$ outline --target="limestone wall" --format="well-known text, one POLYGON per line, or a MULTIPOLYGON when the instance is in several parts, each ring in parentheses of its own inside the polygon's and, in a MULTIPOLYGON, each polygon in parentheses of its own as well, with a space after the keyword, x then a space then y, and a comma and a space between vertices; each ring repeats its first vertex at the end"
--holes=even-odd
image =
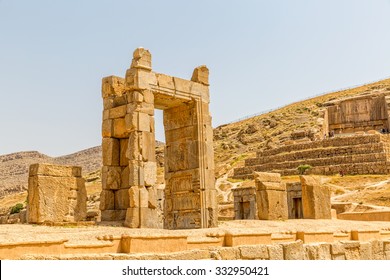
POLYGON ((390 135, 372 134, 374 135, 354 135, 347 137, 338 137, 305 143, 294 144, 272 149, 257 153, 257 157, 245 160, 245 167, 234 169, 234 178, 252 178, 252 171, 269 172, 277 172, 283 175, 294 175, 298 174, 297 167, 303 164, 310 164, 313 168, 307 173, 311 174, 332 175, 342 171, 346 174, 387 174, 390 170, 389 156, 390 148, 390 135))
POLYGON ((277 244, 243 245, 235 247, 214 247, 181 251, 168 253, 140 253, 134 254, 114 253, 104 253, 104 250, 100 253, 90 253, 78 254, 72 253, 44 255, 40 254, 19 254, 19 259, 36 260, 118 260, 198 260, 202 259, 227 260, 390 260, 390 241, 375 240, 365 241, 343 241, 331 243, 327 242, 305 244, 300 240, 297 241, 277 244))
POLYGON ((388 130, 388 116, 386 99, 384 95, 370 95, 366 96, 357 97, 339 101, 335 104, 327 108, 328 114, 328 131, 332 131, 336 134, 343 133, 352 133, 358 131, 379 130, 384 128, 388 130))
POLYGON ((86 203, 87 197, 84 180, 81 176, 81 167, 71 166, 63 166, 43 164, 34 164, 30 166, 29 173, 28 189, 27 220, 30 223, 59 222, 71 222, 84 221, 86 218, 86 203))

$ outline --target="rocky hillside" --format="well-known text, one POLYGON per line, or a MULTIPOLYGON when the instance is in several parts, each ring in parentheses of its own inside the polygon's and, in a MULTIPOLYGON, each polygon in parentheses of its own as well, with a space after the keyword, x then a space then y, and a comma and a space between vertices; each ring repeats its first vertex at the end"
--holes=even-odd
POLYGON ((100 168, 101 164, 101 146, 91 148, 69 155, 58 157, 50 157, 35 151, 14 153, 0 156, 0 197, 11 193, 20 192, 27 189, 28 167, 34 163, 49 163, 67 165, 77 165, 82 166, 83 173, 89 173, 100 168))
POLYGON ((216 174, 218 178, 233 168, 242 164, 244 159, 253 155, 257 151, 277 147, 285 141, 289 140, 294 138, 294 134, 305 133, 311 137, 321 137, 321 131, 323 104, 330 101, 344 97, 376 93, 381 93, 390 94, 390 79, 380 81, 351 89, 334 92, 291 104, 276 110, 254 117, 243 120, 239 122, 222 125, 214 129, 214 144, 216 168, 216 174))

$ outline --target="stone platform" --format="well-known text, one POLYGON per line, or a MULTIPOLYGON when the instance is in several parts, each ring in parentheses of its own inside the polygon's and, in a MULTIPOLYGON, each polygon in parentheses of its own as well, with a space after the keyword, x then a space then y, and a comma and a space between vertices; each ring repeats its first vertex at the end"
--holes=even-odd
POLYGON ((284 176, 289 175, 298 175, 297 166, 307 164, 313 167, 305 173, 307 174, 332 175, 342 172, 349 175, 360 174, 386 174, 390 173, 390 135, 386 134, 364 134, 330 138, 322 140, 312 141, 292 144, 269 150, 258 152, 255 158, 250 158, 245 160, 245 166, 234 170, 234 179, 253 179, 253 171, 262 172, 271 172, 280 173, 284 176))
POLYGON ((305 219, 298 222, 289 220, 283 221, 267 221, 249 220, 233 221, 221 223, 219 228, 177 231, 157 229, 132 229, 116 226, 62 227, 55 227, 24 225, 0 225, 0 259, 124 259, 155 259, 270 259, 274 260, 305 259, 390 259, 390 222, 367 222, 328 220, 311 220, 305 219))

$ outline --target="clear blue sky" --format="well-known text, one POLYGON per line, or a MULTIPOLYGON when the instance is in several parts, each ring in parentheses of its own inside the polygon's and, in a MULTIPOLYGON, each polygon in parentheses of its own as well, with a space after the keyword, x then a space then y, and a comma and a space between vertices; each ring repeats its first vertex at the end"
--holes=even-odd
MULTIPOLYGON (((0 0, 0 154, 31 150, 36 150, 52 156, 66 154, 100 144, 102 100, 100 90, 101 78, 112 74, 122 76, 129 67, 134 49, 141 46, 151 50, 154 71, 189 79, 195 66, 206 64, 210 70, 211 111, 214 127, 251 114, 270 109, 320 93, 390 77, 390 0, 359 1, 355 0, 233 1, 214 1, 208 0, 186 1, 181 0, 129 1, 87 0, 69 1, 37 0, 0 0)), ((160 128, 157 138, 162 139, 162 120, 158 117, 157 124, 160 128)))

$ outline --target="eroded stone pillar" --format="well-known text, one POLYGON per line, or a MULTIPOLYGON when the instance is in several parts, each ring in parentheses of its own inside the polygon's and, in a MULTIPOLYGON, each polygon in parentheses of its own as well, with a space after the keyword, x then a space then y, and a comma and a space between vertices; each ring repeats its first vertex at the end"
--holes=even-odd
POLYGON ((254 172, 254 176, 257 190, 257 201, 258 215, 259 219, 264 220, 269 220, 288 219, 287 195, 286 190, 286 186, 284 182, 282 182, 281 177, 279 173, 254 172))
POLYGON ((28 223, 59 222, 77 222, 86 220, 86 205, 87 197, 84 180, 81 176, 81 167, 73 166, 64 166, 44 164, 31 164, 29 170, 28 195, 28 223))
POLYGON ((303 214, 303 218, 308 219, 331 219, 331 193, 329 187, 322 185, 319 178, 314 176, 300 176, 301 183, 302 187, 302 194, 303 214))

